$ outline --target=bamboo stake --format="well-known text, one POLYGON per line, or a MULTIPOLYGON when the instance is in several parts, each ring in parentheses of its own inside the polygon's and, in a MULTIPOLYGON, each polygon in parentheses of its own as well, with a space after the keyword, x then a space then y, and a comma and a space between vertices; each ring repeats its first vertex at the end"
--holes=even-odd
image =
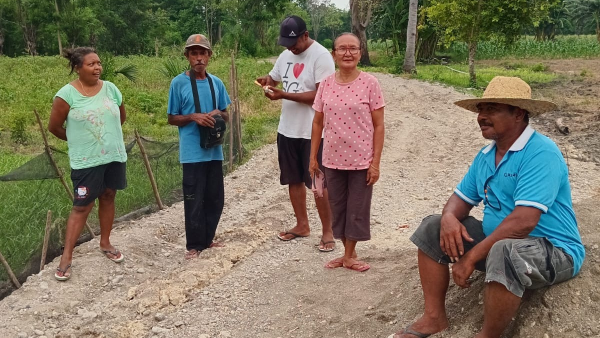
POLYGON ((237 70, 234 63, 234 69, 233 67, 234 72, 235 90, 235 95, 236 99, 235 103, 237 115, 236 124, 237 130, 238 152, 237 157, 238 155, 238 163, 241 163, 243 155, 242 141, 241 124, 241 113, 239 95, 239 90, 237 70))
POLYGON ((144 147, 142 143, 137 129, 134 131, 137 143, 140 149, 142 156, 147 172, 148 176, 150 180, 155 198, 158 206, 160 210, 164 209, 159 193, 155 179, 144 147))
MULTIPOLYGON (((228 158, 229 165, 228 172, 231 172, 233 168, 233 157, 234 135, 235 131, 236 111, 234 104, 231 107, 230 126, 229 131, 230 129, 229 136, 229 160, 228 158)), ((230 80, 230 86, 233 90, 234 85, 233 72, 233 68, 235 65, 234 54, 232 53, 231 57, 230 80)), ((234 96, 234 103, 236 98, 234 96)))
POLYGON ((43 243, 41 259, 40 266, 40 272, 44 269, 47 253, 50 230, 52 222, 51 223, 52 214, 51 210, 48 210, 45 231, 44 239, 43 243))
POLYGON ((16 288, 20 288, 21 286, 17 279, 12 270, 5 259, 1 252, 0 253, 0 260, 1 262, 4 266, 11 280, 16 287, 16 288))
MULTIPOLYGON (((53 158, 52 151, 49 145, 46 134, 45 135, 45 130, 42 124, 41 119, 37 111, 34 108, 34 113, 38 122, 43 139, 45 146, 45 150, 53 167, 68 195, 72 202, 74 200, 74 196, 71 190, 65 180, 62 172, 53 158)), ((96 238, 94 232, 90 225, 86 221, 85 226, 92 238, 96 238)))

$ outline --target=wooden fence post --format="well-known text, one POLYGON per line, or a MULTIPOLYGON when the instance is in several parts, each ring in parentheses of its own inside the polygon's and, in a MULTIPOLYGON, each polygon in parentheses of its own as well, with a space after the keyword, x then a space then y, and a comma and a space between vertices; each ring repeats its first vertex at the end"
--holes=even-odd
POLYGON ((52 220, 52 214, 51 210, 48 210, 47 215, 46 223, 45 232, 43 243, 41 259, 40 266, 40 271, 43 270, 45 263, 47 254, 50 231, 52 223, 51 218, 52 220))
POLYGON ((235 108, 235 102, 237 98, 235 95, 234 86, 235 86, 234 71, 235 64, 234 53, 232 52, 231 56, 230 79, 230 86, 232 93, 233 98, 230 111, 231 111, 230 122, 229 145, 229 157, 228 161, 229 163, 229 167, 228 171, 231 172, 233 168, 233 155, 234 139, 234 135, 236 131, 235 127, 237 119, 237 112, 235 108))
MULTIPOLYGON (((34 109, 34 113, 38 122, 43 139, 45 146, 45 151, 48 156, 51 163, 62 184, 70 198, 72 202, 74 198, 73 193, 66 182, 64 176, 62 172, 53 158, 52 151, 48 143, 47 137, 45 133, 45 129, 44 128, 37 110, 34 109)), ((92 228, 90 226, 86 221, 85 225, 92 238, 96 238, 92 228)))
POLYGON ((12 270, 5 259, 1 252, 0 253, 0 261, 4 266, 10 278, 14 285, 18 288, 22 287, 21 286, 17 279, 12 270))
POLYGON ((164 209, 159 193, 155 179, 144 147, 142 143, 137 129, 134 131, 137 143, 140 149, 141 154, 147 171, 148 176, 150 180, 156 201, 158 206, 160 210, 164 209))

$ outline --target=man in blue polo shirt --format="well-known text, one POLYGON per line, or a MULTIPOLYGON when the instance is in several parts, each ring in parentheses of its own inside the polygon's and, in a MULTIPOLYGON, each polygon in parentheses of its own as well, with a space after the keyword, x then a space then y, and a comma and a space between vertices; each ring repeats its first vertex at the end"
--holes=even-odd
POLYGON ((441 215, 433 215, 426 217, 410 239, 418 246, 418 262, 425 303, 425 311, 421 318, 403 330, 389 337, 400 338, 426 337, 449 327, 445 307, 445 299, 450 277, 448 264, 453 263, 452 276, 456 284, 464 288, 469 287, 469 279, 475 268, 485 272, 484 315, 483 329, 474 337, 483 338, 499 337, 517 312, 524 290, 540 288, 570 279, 579 272, 585 255, 572 206, 571 193, 566 163, 558 147, 547 137, 533 130, 528 124, 530 117, 557 108, 552 102, 532 100, 530 87, 519 78, 495 77, 489 84, 481 99, 462 100, 454 104, 476 113, 483 137, 493 141, 478 153, 468 171, 446 204, 441 215), (483 222, 469 216, 470 209, 484 201, 483 222))
POLYGON ((227 107, 231 102, 223 82, 217 77, 207 73, 206 69, 212 54, 210 42, 204 35, 194 34, 187 39, 184 54, 189 62, 191 68, 194 72, 201 114, 196 112, 189 70, 184 72, 173 79, 170 86, 168 104, 168 124, 178 126, 180 143, 180 160, 183 170, 183 186, 186 241, 186 259, 196 258, 203 249, 222 245, 213 241, 222 212, 224 204, 224 187, 222 166, 223 154, 221 144, 206 149, 201 147, 200 136, 200 127, 213 127, 216 121, 214 116, 219 115, 227 122, 228 118, 227 107))

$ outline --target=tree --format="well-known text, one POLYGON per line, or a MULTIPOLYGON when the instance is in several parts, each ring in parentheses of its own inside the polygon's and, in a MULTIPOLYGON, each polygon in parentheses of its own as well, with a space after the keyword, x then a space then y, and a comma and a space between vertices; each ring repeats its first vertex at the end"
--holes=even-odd
POLYGON ((468 58, 470 79, 470 85, 476 87, 475 60, 478 42, 487 39, 493 38, 502 43, 511 44, 518 38, 525 27, 538 26, 540 21, 548 15, 548 9, 558 0, 514 0, 510 1, 498 0, 431 0, 431 5, 426 9, 430 18, 437 26, 444 36, 447 44, 457 41, 467 42, 469 54, 468 58))
POLYGON ((558 30, 572 29, 573 26, 571 22, 569 13, 564 0, 560 0, 553 5, 549 10, 549 14, 547 18, 543 19, 538 26, 534 29, 536 40, 539 41, 555 40, 554 39, 558 30))
POLYGON ((307 10, 310 17, 311 27, 311 31, 313 34, 315 40, 318 40, 319 33, 321 30, 324 23, 324 20, 327 15, 328 9, 331 5, 330 0, 307 0, 307 10))
POLYGON ((337 36, 337 35, 344 31, 350 31, 351 29, 349 25, 346 24, 348 20, 344 20, 345 18, 349 18, 350 16, 348 12, 340 9, 333 5, 330 5, 327 9, 323 23, 323 30, 327 31, 333 42, 337 36))
POLYGON ((416 43, 417 33, 417 22, 418 4, 418 0, 410 0, 409 11, 409 16, 407 28, 407 39, 405 57, 404 61, 403 70, 406 73, 416 73, 415 56, 416 43))
POLYGON ((569 11, 571 12, 576 23, 584 29, 588 29, 595 26, 595 30, 598 42, 600 42, 600 0, 568 0, 566 5, 569 11))
POLYGON ((373 6, 375 1, 373 0, 350 0, 350 8, 352 20, 352 32, 359 37, 361 50, 361 56, 360 63, 366 66, 370 66, 371 64, 368 51, 368 43, 366 31, 367 28, 372 15, 373 6))

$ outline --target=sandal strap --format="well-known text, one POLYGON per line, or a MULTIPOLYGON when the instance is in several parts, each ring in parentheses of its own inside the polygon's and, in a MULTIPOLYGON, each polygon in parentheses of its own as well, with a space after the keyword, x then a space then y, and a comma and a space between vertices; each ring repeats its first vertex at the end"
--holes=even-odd
POLYGON ((70 267, 71 269, 71 264, 68 264, 64 270, 61 270, 59 265, 59 268, 58 266, 56 270, 59 272, 63 273, 63 274, 67 272, 70 267))
POLYGON ((120 255, 120 251, 117 249, 113 250, 115 251, 107 250, 102 250, 104 254, 111 254, 117 257, 120 255))

